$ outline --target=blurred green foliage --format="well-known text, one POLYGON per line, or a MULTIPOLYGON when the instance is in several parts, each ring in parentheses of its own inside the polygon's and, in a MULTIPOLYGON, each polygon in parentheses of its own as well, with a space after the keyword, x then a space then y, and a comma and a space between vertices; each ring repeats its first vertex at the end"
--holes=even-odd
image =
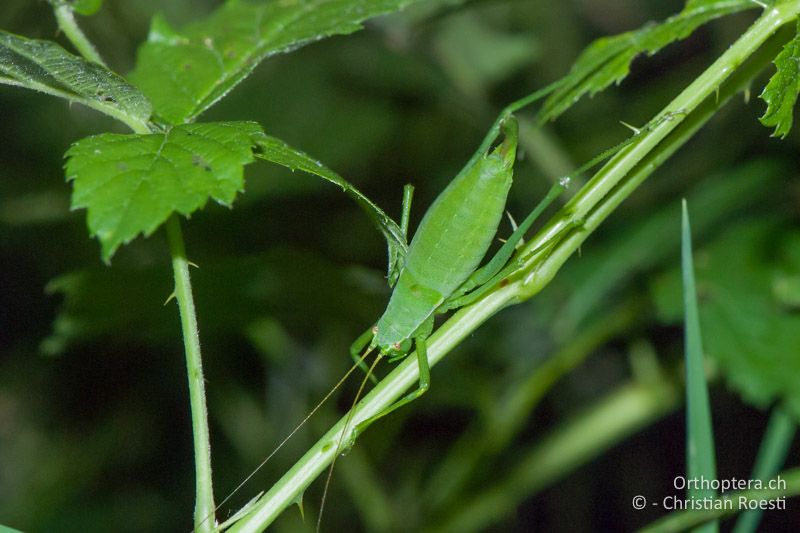
MULTIPOLYGON (((672 380, 683 350, 675 313, 680 239, 679 198, 687 197, 692 216, 704 343, 723 377, 711 390, 720 477, 747 477, 766 418, 759 410, 784 397, 797 407, 797 282, 799 276, 797 130, 779 142, 757 120, 766 106, 755 98, 734 100, 616 212, 535 301, 501 312, 433 371, 431 391, 417 403, 382 421, 337 465, 323 530, 417 531, 459 519, 471 494, 498 486, 495 506, 517 510, 492 518, 492 530, 629 530, 658 516, 658 510, 633 511, 630 496, 670 494, 672 477, 683 472, 683 424, 680 415, 657 420, 676 406, 665 397, 640 434, 624 440, 634 427, 593 447, 593 431, 569 435, 591 450, 532 489, 521 491, 499 481, 520 473, 527 452, 564 434, 564 421, 577 421, 630 383, 672 380)), ((70 212, 61 159, 69 144, 88 135, 123 129, 94 110, 4 86, 0 92, 0 251, 3 267, 0 318, 0 522, 28 531, 170 531, 191 529, 193 470, 184 360, 176 310, 163 304, 171 290, 169 254, 160 233, 119 250, 110 268, 100 263, 98 242, 88 239, 84 212, 70 212)), ((411 226, 466 161, 503 105, 565 74, 581 49, 598 36, 620 33, 681 11, 680 1, 573 2, 436 0, 373 22, 362 33, 332 38, 269 61, 202 117, 206 120, 255 120, 271 134, 309 153, 352 182, 391 215, 398 216, 404 183, 417 186, 411 226)), ((246 190, 230 210, 213 204, 184 224, 189 258, 201 267, 193 272, 208 386, 216 492, 219 500, 257 465, 349 367, 348 345, 378 316, 386 301, 384 242, 363 213, 333 185, 307 175, 260 164, 246 169, 246 190)), ((637 59, 623 85, 582 101, 555 123, 529 128, 527 156, 519 163, 508 211, 521 217, 562 173, 626 137, 621 121, 642 125, 725 49, 755 15, 746 13, 715 22, 651 58, 637 59)), ((81 23, 113 69, 128 73, 157 10, 176 28, 207 13, 218 4, 212 1, 110 2, 81 23)), ((232 510, 272 483, 351 401, 358 383, 351 383, 233 500, 232 510)), ((6 0, 0 14, 0 27, 15 34, 61 41, 46 3, 6 0)), ((291 509, 274 526, 276 531, 311 530, 321 487, 314 485, 305 497, 306 523, 291 509)), ((765 528, 783 526, 798 515, 765 515, 765 528)))

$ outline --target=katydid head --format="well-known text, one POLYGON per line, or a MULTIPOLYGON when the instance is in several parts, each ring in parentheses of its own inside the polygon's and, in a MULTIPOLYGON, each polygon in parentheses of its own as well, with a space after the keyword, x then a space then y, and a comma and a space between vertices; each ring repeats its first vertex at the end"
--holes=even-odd
POLYGON ((408 338, 381 348, 381 354, 386 356, 390 362, 391 362, 406 356, 411 351, 413 339, 408 338))

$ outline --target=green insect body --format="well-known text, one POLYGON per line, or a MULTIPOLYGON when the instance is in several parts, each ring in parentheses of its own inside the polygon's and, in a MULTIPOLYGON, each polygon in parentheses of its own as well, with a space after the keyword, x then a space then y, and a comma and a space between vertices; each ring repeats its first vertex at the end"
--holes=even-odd
MULTIPOLYGON (((491 244, 504 212, 506 199, 511 186, 517 145, 517 122, 510 114, 502 122, 503 142, 493 150, 473 159, 440 194, 426 213, 409 246, 402 269, 386 310, 375 326, 364 333, 351 345, 351 356, 372 378, 361 353, 364 348, 377 349, 392 362, 404 358, 415 348, 419 371, 419 387, 382 411, 356 425, 346 446, 351 446, 357 436, 371 423, 419 397, 429 388, 430 372, 427 354, 427 338, 432 332, 434 315, 461 306, 482 287, 494 285, 502 275, 516 244, 538 215, 556 195, 549 195, 526 219, 489 263, 478 268, 491 244)), ((407 228, 408 203, 404 201, 403 229, 407 228)))
POLYGON ((410 244, 403 268, 386 310, 376 325, 371 345, 396 358, 403 356, 404 341, 418 336, 420 329, 458 288, 475 272, 490 246, 501 220, 512 181, 513 165, 516 155, 516 134, 508 133, 503 143, 491 153, 479 159, 476 164, 455 178, 438 197, 426 213, 410 244))

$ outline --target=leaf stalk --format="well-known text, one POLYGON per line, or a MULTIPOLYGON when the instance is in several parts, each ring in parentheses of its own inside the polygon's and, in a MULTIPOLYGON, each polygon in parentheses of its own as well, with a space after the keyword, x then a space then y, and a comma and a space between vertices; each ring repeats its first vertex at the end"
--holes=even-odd
POLYGON ((54 7, 54 12, 59 28, 84 58, 97 64, 107 68, 107 66, 97 50, 91 42, 82 31, 78 25, 72 9, 69 5, 63 3, 54 7))

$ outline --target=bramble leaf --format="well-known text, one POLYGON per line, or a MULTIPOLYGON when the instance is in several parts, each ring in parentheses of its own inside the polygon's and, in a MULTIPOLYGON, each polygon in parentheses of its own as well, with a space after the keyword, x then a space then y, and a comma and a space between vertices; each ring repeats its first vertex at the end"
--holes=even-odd
POLYGON ((386 240, 388 248, 388 260, 387 275, 390 286, 394 284, 401 268, 407 251, 407 244, 401 228, 381 209, 355 187, 339 175, 303 152, 293 148, 279 139, 265 135, 260 135, 257 141, 259 149, 256 156, 267 161, 281 165, 294 171, 299 170, 321 177, 341 187, 344 192, 358 203, 367 213, 386 240))
POLYGON ((151 99, 159 116, 173 124, 190 121, 212 105, 245 78, 266 57, 291 51, 311 42, 336 34, 348 34, 358 30, 366 19, 398 10, 417 0, 269 0, 264 2, 231 1, 222 6, 209 17, 190 25, 180 32, 171 28, 163 18, 157 16, 153 21, 148 41, 139 48, 136 70, 131 74, 131 78, 151 99))
POLYGON ((631 63, 639 55, 645 53, 651 56, 672 42, 684 39, 690 35, 700 26, 714 19, 743 10, 759 6, 752 0, 689 0, 681 12, 658 24, 648 24, 639 29, 614 36, 600 38, 589 45, 577 59, 559 87, 545 102, 539 115, 541 121, 554 120, 586 94, 593 96, 614 83, 620 83, 629 73, 631 63))
MULTIPOLYGON (((762 408, 782 399, 796 417, 800 418, 800 391, 796 382, 800 367, 797 348, 800 344, 800 314, 785 306, 775 295, 772 286, 774 269, 786 262, 785 256, 800 251, 800 235, 796 231, 785 234, 778 247, 768 248, 764 244, 776 242, 781 226, 770 220, 750 220, 739 224, 709 246, 696 252, 697 289, 700 300, 700 314, 706 353, 717 361, 730 386, 739 392, 745 400, 762 408), (768 253, 772 248, 785 257, 774 257, 768 253)), ((676 270, 661 279, 654 287, 656 304, 663 319, 675 322, 680 321, 680 277, 676 270)))
POLYGON ((792 40, 785 45, 783 49, 776 57, 774 61, 777 70, 763 90, 760 96, 767 104, 767 109, 760 120, 763 125, 776 128, 771 136, 785 138, 791 129, 793 117, 793 111, 800 89, 800 21, 798 27, 798 32, 792 40))
POLYGON ((151 115, 151 104, 141 92, 118 75, 101 66, 71 54, 55 43, 50 41, 29 39, 0 30, 0 82, 39 91, 80 103, 128 123, 134 123, 144 127, 151 115))
POLYGON ((67 151, 66 178, 74 182, 72 209, 86 208, 89 231, 101 241, 103 260, 108 261, 120 245, 128 242, 140 234, 148 236, 174 212, 187 215, 202 207, 210 197, 223 205, 231 205, 237 192, 243 190, 243 166, 253 161, 252 149, 255 136, 263 131, 258 124, 250 122, 219 122, 176 126, 167 132, 141 135, 102 134, 80 140, 67 151))

